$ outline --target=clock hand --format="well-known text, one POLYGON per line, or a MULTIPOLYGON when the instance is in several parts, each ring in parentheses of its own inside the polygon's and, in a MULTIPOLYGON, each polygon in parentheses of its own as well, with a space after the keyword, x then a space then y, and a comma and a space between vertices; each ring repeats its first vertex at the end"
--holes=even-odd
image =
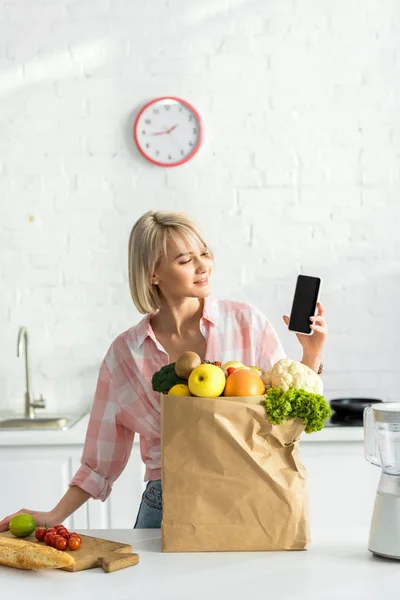
POLYGON ((157 132, 156 132, 151 135, 161 135, 171 133, 169 132, 178 126, 176 125, 170 129, 166 129, 168 128, 164 125, 163 124, 164 130, 165 131, 157 132))
POLYGON ((166 133, 170 133, 179 126, 178 125, 177 123, 176 125, 175 125, 169 129, 166 133))

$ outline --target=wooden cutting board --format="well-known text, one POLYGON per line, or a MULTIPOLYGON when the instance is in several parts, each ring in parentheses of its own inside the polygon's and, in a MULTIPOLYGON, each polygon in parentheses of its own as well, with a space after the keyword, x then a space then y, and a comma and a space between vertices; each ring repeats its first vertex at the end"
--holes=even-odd
MULTIPOLYGON (((89 536, 81 535, 82 541, 81 547, 76 551, 66 551, 73 556, 75 560, 75 564, 71 566, 63 568, 62 570, 74 572, 100 567, 107 573, 116 571, 127 567, 136 565, 139 561, 139 555, 132 552, 132 547, 127 544, 115 542, 89 536)), ((33 535, 22 539, 27 541, 40 544, 44 544, 44 542, 38 542, 33 535)), ((0 533, 0 537, 8 537, 17 539, 8 531, 4 533, 0 533)))

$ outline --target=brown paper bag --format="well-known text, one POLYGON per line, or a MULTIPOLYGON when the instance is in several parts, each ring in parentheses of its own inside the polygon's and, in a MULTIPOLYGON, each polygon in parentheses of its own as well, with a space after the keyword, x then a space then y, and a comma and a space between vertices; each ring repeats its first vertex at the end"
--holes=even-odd
POLYGON ((308 496, 306 474, 299 457, 298 440, 305 429, 300 419, 273 426, 266 416, 264 407, 260 403, 263 397, 221 398, 204 398, 161 395, 163 516, 162 523, 162 548, 165 552, 297 550, 306 548, 309 540, 308 496))

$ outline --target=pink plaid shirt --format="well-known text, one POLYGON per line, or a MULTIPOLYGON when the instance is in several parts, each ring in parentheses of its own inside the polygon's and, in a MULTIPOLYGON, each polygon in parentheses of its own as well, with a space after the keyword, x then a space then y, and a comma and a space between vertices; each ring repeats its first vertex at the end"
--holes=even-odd
MULTIPOLYGON (((154 335, 150 322, 151 315, 147 315, 139 323, 116 338, 109 349, 101 366, 87 431, 81 466, 70 483, 86 491, 94 498, 106 500, 111 491, 113 483, 122 472, 130 456, 135 433, 139 434, 141 456, 146 466, 145 481, 161 479, 160 414, 160 395, 152 390, 151 381, 153 373, 170 362, 167 354, 154 335)), ((200 321, 200 330, 207 342, 206 359, 210 361, 218 360, 223 363, 233 359, 249 365, 257 365, 268 371, 275 362, 286 356, 272 325, 256 307, 243 303, 206 297, 202 317, 200 321)))

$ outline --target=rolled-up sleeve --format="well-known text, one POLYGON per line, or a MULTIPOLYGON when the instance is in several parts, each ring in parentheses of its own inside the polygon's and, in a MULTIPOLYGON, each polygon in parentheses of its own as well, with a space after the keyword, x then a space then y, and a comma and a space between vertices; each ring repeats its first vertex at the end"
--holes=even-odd
POLYGON ((75 485, 86 491, 94 498, 105 501, 111 492, 112 486, 125 467, 131 453, 134 436, 134 431, 123 426, 120 421, 122 412, 118 399, 115 378, 112 374, 105 358, 101 366, 86 436, 80 467, 72 479, 69 485, 75 485))

